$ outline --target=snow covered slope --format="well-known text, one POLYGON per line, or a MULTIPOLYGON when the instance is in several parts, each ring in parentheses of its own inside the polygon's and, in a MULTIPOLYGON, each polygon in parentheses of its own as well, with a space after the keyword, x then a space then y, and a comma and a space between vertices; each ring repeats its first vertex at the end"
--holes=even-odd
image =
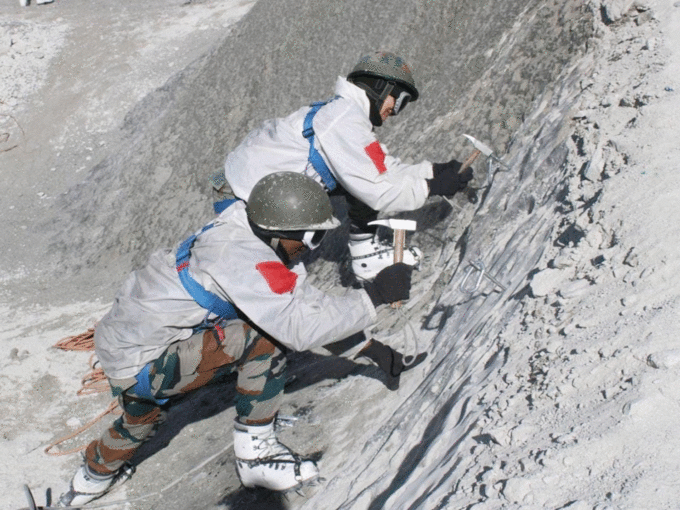
MULTIPOLYGON (((170 422, 141 454, 137 476, 106 500, 135 500, 128 508, 276 508, 317 509, 674 508, 679 496, 676 425, 680 412, 676 383, 680 360, 674 335, 677 329, 677 158, 679 67, 677 30, 680 7, 668 1, 517 1, 493 2, 390 0, 369 3, 293 0, 259 1, 229 36, 138 104, 127 116, 119 139, 79 185, 56 199, 46 226, 35 226, 52 258, 40 262, 59 276, 33 268, 15 279, 30 285, 42 279, 45 295, 66 307, 52 309, 55 336, 69 319, 78 328, 102 307, 93 298, 110 299, 117 283, 155 247, 172 243, 211 216, 207 177, 251 128, 266 119, 328 96, 337 75, 346 73, 362 51, 390 47, 413 62, 423 98, 379 131, 380 139, 405 160, 464 158, 473 150, 460 135, 468 133, 491 145, 510 170, 475 162, 478 199, 433 200, 413 215, 420 227, 409 240, 427 252, 410 300, 400 313, 384 309, 376 336, 407 351, 427 350, 426 362, 403 375, 399 391, 389 392, 376 369, 314 353, 293 356, 285 413, 298 417, 297 427, 283 432, 284 441, 303 453, 319 452, 324 483, 300 497, 241 490, 232 465, 230 384, 217 385, 179 403, 170 414, 170 422), (505 288, 485 279, 469 293, 460 285, 474 283, 480 262, 505 288), (74 305, 75 288, 90 300, 86 305, 74 305)), ((12 453, 24 470, 37 461, 53 480, 24 480, 59 492, 79 459, 41 458, 39 443, 48 440, 50 426, 29 438, 16 423, 2 429, 27 455, 12 453)), ((341 231, 310 265, 320 287, 348 282, 347 254, 341 231)), ((76 382, 55 362, 68 363, 62 354, 24 356, 19 348, 6 366, 46 359, 47 366, 33 365, 36 377, 52 377, 66 389, 76 382)), ((49 420, 88 419, 87 409, 64 409, 75 397, 63 395, 49 420)), ((19 386, 30 401, 45 397, 47 384, 30 391, 14 367, 4 387, 19 386)), ((45 325, 22 328, 21 337, 46 339, 45 325)), ((4 314, 15 328, 28 318, 10 307, 4 314)), ((3 334, 3 349, 17 348, 10 326, 3 334)))

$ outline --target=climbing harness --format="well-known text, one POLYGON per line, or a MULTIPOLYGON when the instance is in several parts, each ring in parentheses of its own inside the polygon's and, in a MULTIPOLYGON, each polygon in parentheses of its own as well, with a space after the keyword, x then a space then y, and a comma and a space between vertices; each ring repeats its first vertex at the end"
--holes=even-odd
POLYGON ((464 277, 460 284, 459 289, 466 294, 473 294, 480 286, 482 281, 485 277, 488 279, 503 291, 507 290, 507 287, 501 283, 493 276, 488 273, 481 259, 477 259, 476 261, 471 261, 465 271, 464 277), (471 286, 468 281, 475 272, 478 272, 476 279, 471 286))
MULTIPOLYGON (((178 273, 180 281, 185 289, 196 302, 202 307, 221 318, 228 319, 236 319, 238 316, 234 307, 231 303, 223 299, 207 290, 190 275, 189 270, 191 250, 199 235, 213 227, 214 223, 210 223, 202 228, 198 234, 194 234, 180 244, 176 256, 176 269, 178 273)), ((229 199, 230 202, 227 207, 239 200, 237 199, 229 199)))
POLYGON ((155 397, 151 386, 150 379, 151 374, 150 372, 153 362, 146 364, 143 368, 135 377, 138 382, 132 387, 132 391, 137 395, 145 399, 153 401, 158 405, 163 405, 168 402, 168 398, 161 399, 155 397))
POLYGON ((314 146, 315 134, 313 128, 313 119, 316 114, 323 106, 340 97, 341 96, 337 96, 327 101, 315 102, 311 104, 311 108, 305 117, 302 135, 309 141, 310 146, 308 159, 318 174, 329 191, 333 191, 337 186, 337 182, 333 176, 318 150, 314 146))

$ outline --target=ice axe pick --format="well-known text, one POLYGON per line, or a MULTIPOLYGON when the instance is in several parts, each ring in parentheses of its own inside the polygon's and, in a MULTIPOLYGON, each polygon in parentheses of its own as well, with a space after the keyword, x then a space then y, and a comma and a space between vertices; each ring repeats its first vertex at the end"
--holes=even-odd
POLYGON ((486 156, 505 168, 508 169, 507 165, 503 163, 493 154, 493 150, 488 146, 475 138, 466 134, 462 135, 471 142, 475 149, 475 150, 468 158, 463 164, 459 172, 461 172, 470 166, 481 153, 486 156))
MULTIPOLYGON (((415 231, 417 223, 413 220, 399 219, 383 219, 370 222, 367 225, 378 225, 385 226, 393 230, 394 240, 394 263, 403 262, 403 254, 405 242, 405 231, 415 231)), ((392 303, 392 308, 398 308, 401 306, 401 302, 392 303)))

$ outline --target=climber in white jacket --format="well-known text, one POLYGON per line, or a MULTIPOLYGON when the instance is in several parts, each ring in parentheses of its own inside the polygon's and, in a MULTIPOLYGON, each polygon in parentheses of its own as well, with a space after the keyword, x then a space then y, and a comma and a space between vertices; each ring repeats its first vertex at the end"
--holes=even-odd
MULTIPOLYGON (((117 294, 111 309, 95 327, 95 350, 123 413, 102 435, 87 446, 84 462, 56 506, 71 507, 85 504, 105 494, 119 478, 129 476, 128 462, 166 417, 165 407, 172 398, 190 392, 229 372, 237 373, 234 434, 234 447, 238 474, 245 487, 261 487, 284 492, 318 478, 316 462, 297 456, 275 438, 274 419, 280 406, 286 379, 286 348, 301 351, 346 338, 376 323, 376 307, 409 297, 412 267, 397 263, 386 268, 361 289, 345 289, 342 293, 328 294, 317 289, 307 280, 304 267, 296 261, 305 250, 317 248, 325 232, 341 224, 334 218, 329 197, 315 181, 299 173, 281 172, 267 175, 254 186, 248 203, 234 199, 217 218, 172 250, 154 252, 146 266, 132 273, 117 294)), ((362 355, 377 357, 388 348, 375 342, 362 355)))
MULTIPOLYGON (((373 127, 380 126, 391 115, 397 115, 408 103, 416 100, 419 94, 410 68, 403 59, 389 52, 379 52, 362 57, 346 78, 338 77, 335 89, 335 97, 327 102, 304 107, 284 118, 269 120, 252 132, 226 158, 224 175, 212 176, 213 186, 223 191, 226 197, 234 196, 247 201, 254 185, 265 175, 279 171, 301 172, 322 184, 329 193, 341 193, 348 199, 348 214, 351 222, 349 246, 353 271, 361 280, 370 280, 382 269, 393 262, 392 245, 381 243, 369 223, 377 218, 378 213, 388 214, 414 210, 422 207, 430 195, 451 196, 465 188, 472 175, 471 169, 459 173, 461 165, 457 160, 435 165, 427 161, 416 164, 407 164, 388 154, 386 147, 377 140, 373 127)), ((414 247, 406 249, 403 261, 410 265, 417 264, 423 253, 414 247)))

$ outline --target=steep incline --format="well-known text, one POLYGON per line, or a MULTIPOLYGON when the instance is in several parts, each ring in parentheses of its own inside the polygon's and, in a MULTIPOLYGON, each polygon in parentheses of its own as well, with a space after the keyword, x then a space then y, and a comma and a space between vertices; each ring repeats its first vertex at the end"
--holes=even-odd
MULTIPOLYGON (((79 456, 47 457, 42 448, 106 408, 111 395, 76 396, 89 356, 50 348, 58 339, 88 327, 104 314, 120 280, 155 248, 170 245, 212 217, 208 177, 249 130, 264 120, 330 95, 337 75, 347 73, 361 52, 382 47, 404 54, 414 65, 423 98, 377 133, 395 155, 416 161, 463 159, 473 150, 460 135, 468 133, 491 145, 510 169, 506 172, 480 158, 475 165, 477 199, 434 200, 411 214, 420 227, 408 240, 426 253, 410 299, 400 311, 385 308, 373 335, 407 353, 428 352, 425 362, 403 376, 398 391, 389 391, 379 369, 318 352, 290 355, 290 378, 281 414, 297 417, 296 427, 280 431, 283 442, 302 454, 317 454, 324 481, 301 496, 242 489, 235 472, 232 443, 233 381, 213 385, 172 403, 168 421, 134 459, 139 469, 130 481, 101 500, 113 508, 205 510, 245 509, 559 509, 676 508, 678 499, 680 395, 680 353, 677 349, 680 227, 677 112, 680 108, 680 3, 657 0, 511 0, 496 2, 457 0, 379 0, 375 2, 260 0, 229 35, 221 21, 207 39, 225 37, 211 51, 143 100, 127 116, 124 128, 103 138, 62 111, 63 98, 107 86, 108 78, 140 85, 110 62, 136 62, 136 44, 163 44, 156 28, 182 26, 191 34, 225 1, 172 0, 172 25, 160 23, 171 7, 167 0, 139 4, 129 0, 106 18, 113 39, 101 38, 95 53, 68 51, 90 38, 90 21, 100 13, 90 0, 57 1, 41 42, 28 36, 41 11, 24 10, 24 23, 5 22, 4 63, 24 55, 47 61, 51 55, 33 51, 50 40, 61 57, 50 86, 25 104, 33 118, 20 147, 0 155, 11 184, 3 197, 6 225, 0 275, 0 407, 5 413, 0 432, 8 461, 0 473, 6 504, 21 507, 21 482, 30 483, 38 496, 61 493, 80 460, 79 456), (74 183, 93 140, 98 142, 85 180, 57 199, 43 191, 67 176, 74 183), (60 138, 68 135, 67 117, 79 128, 70 140, 78 150, 51 167, 40 162, 60 157, 60 138), (76 20, 80 33, 62 48, 60 19, 76 20), (114 38, 126 43, 101 62, 114 38), (499 285, 484 277, 474 289, 482 265, 499 285), (148 23, 126 25, 131 15, 148 23), (95 60, 102 73, 87 73, 95 60), (46 96, 50 115, 40 115, 46 96)), ((345 226, 332 234, 310 262, 311 276, 321 288, 350 284, 345 226)), ((127 108, 112 103, 100 113, 98 95, 90 103, 91 121, 127 108)), ((108 418, 73 441, 75 446, 96 436, 108 418)), ((200 50, 188 47, 181 68, 200 50)), ((175 69, 156 52, 158 66, 175 69)), ((251 3, 234 0, 232 7, 247 9, 251 3)), ((346 204, 335 200, 341 218, 346 204)), ((24 85, 39 86, 29 75, 24 85)))
POLYGON ((55 220, 49 224, 49 233, 57 232, 51 253, 59 268, 79 269, 89 282, 103 273, 102 286, 115 285, 128 269, 143 262, 152 249, 169 244, 210 217, 210 205, 206 176, 221 166, 226 154, 254 127, 266 118, 285 114, 303 104, 330 96, 336 76, 347 72, 361 53, 373 48, 392 48, 414 63, 423 98, 398 121, 379 135, 402 158, 441 160, 466 154, 460 134, 469 131, 504 153, 537 96, 551 86, 564 67, 584 50, 591 31, 590 13, 578 2, 507 1, 500 10, 496 4, 458 1, 433 2, 385 0, 368 4, 289 0, 278 2, 262 0, 252 9, 235 32, 224 43, 144 101, 127 118, 123 143, 102 163, 93 169, 85 181, 60 199, 55 220))
MULTIPOLYGON (((415 297, 400 315, 384 310, 380 328, 397 344, 407 340, 430 352, 428 358, 396 395, 367 394, 357 377, 337 385, 314 387, 304 372, 325 369, 324 360, 302 358, 293 369, 303 383, 293 389, 293 400, 309 401, 308 410, 324 423, 324 489, 296 503, 296 508, 442 508, 471 500, 457 490, 457 481, 469 473, 481 471, 463 449, 473 444, 486 408, 480 395, 507 359, 508 347, 501 339, 505 322, 516 313, 527 290, 527 274, 534 269, 556 227, 568 167, 569 115, 581 90, 581 80, 592 70, 580 61, 592 36, 594 11, 577 1, 513 0, 494 2, 391 0, 363 3, 299 0, 260 0, 231 37, 140 104, 128 117, 122 144, 61 200, 49 228, 53 233, 53 252, 76 284, 84 278, 112 289, 128 270, 143 262, 152 249, 172 243, 211 217, 207 176, 221 165, 226 154, 258 123, 329 95, 337 74, 345 74, 361 52, 374 48, 390 48, 413 61, 423 98, 378 135, 402 159, 444 161, 455 155, 462 160, 471 150, 459 135, 469 133, 492 145, 512 170, 490 174, 481 158, 475 167, 477 183, 485 186, 474 204, 460 196, 453 205, 435 200, 413 215, 421 225, 412 240, 429 254, 416 280, 415 297), (458 288, 469 263, 479 261, 508 288, 502 292, 486 280, 470 295, 458 288), (410 326, 418 328, 416 340, 403 336, 410 326)), ((339 235, 311 266, 321 286, 346 278, 346 249, 339 235)), ((184 508, 202 507, 199 501, 184 501, 184 508)), ((234 499, 235 509, 245 500, 234 499)))

